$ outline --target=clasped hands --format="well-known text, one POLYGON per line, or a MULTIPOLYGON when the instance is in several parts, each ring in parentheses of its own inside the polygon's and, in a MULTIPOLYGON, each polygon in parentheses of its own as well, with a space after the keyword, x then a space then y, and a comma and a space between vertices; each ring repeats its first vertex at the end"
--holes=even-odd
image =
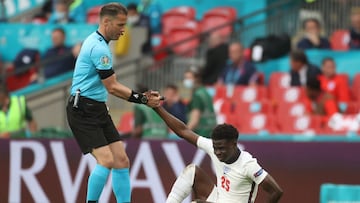
POLYGON ((152 108, 155 108, 160 106, 162 100, 166 100, 165 99, 162 95, 161 97, 160 93, 157 91, 150 90, 143 93, 146 96, 148 100, 147 105, 152 108))

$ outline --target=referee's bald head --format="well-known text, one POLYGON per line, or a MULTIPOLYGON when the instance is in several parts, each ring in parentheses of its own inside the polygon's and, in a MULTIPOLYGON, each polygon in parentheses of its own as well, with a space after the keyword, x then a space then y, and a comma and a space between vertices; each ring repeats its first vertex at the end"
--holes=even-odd
POLYGON ((114 17, 120 14, 126 15, 127 17, 128 12, 126 7, 123 5, 119 3, 108 3, 101 8, 100 13, 100 18, 104 18, 102 17, 106 16, 114 17))

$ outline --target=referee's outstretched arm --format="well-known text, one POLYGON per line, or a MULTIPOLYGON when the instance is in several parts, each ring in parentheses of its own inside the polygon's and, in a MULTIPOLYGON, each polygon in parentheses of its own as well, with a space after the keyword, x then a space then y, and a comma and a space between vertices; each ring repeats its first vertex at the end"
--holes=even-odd
POLYGON ((126 86, 120 83, 116 80, 116 76, 113 72, 112 75, 104 79, 102 79, 102 81, 108 92, 113 95, 122 99, 135 103, 145 104, 149 106, 150 107, 158 107, 160 104, 160 98, 161 98, 159 93, 155 91, 152 91, 152 96, 146 96, 146 95, 142 93, 138 93, 132 90, 126 86))

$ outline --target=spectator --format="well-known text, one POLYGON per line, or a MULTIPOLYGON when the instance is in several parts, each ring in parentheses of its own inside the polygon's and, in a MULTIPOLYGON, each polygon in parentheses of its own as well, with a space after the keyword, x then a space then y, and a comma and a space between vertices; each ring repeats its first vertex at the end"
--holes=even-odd
POLYGON ((353 8, 351 12, 351 26, 352 26, 350 30, 350 41, 349 43, 350 49, 359 49, 360 47, 360 9, 359 7, 357 8, 353 8))
POLYGON ((320 80, 316 77, 312 77, 307 80, 306 85, 306 92, 308 97, 308 101, 306 102, 307 110, 309 113, 317 115, 323 116, 323 119, 324 123, 327 123, 331 116, 338 112, 338 108, 334 96, 322 90, 320 80))
POLYGON ((149 16, 143 15, 145 14, 140 14, 137 9, 137 5, 133 3, 132 3, 127 6, 128 12, 128 17, 127 22, 130 26, 135 27, 145 27, 147 30, 147 38, 145 42, 142 46, 142 53, 146 53, 150 51, 151 51, 152 47, 151 46, 151 38, 152 34, 150 20, 149 16))
POLYGON ((26 127, 26 120, 27 122, 29 131, 33 133, 37 130, 37 125, 32 115, 31 111, 28 107, 25 100, 25 96, 10 96, 5 86, 0 86, 0 137, 2 138, 21 137, 25 137, 27 132, 26 127))
MULTIPOLYGON (((136 138, 153 139, 163 139, 168 138, 168 128, 164 121, 160 118, 160 117, 153 109, 149 108, 145 105, 139 104, 134 104, 134 129, 132 135, 132 136, 136 138)), ((137 92, 144 92, 148 91, 148 88, 141 85, 138 85, 137 92)))
POLYGON ((171 114, 180 120, 185 123, 187 122, 186 115, 186 106, 184 102, 180 99, 179 91, 177 86, 173 84, 168 84, 170 85, 167 85, 164 91, 164 95, 166 99, 163 103, 163 107, 171 114))
POLYGON ((13 62, 13 67, 15 68, 9 71, 6 71, 8 74, 6 82, 8 92, 9 91, 14 91, 18 89, 23 88, 29 85, 30 84, 36 83, 38 79, 38 70, 40 58, 40 54, 38 50, 34 49, 31 49, 25 48, 19 52, 16 56, 15 60, 13 62))
POLYGON ((72 48, 70 47, 65 46, 65 31, 61 28, 57 28, 52 31, 52 40, 53 46, 49 49, 48 49, 44 55, 43 59, 44 65, 44 74, 45 78, 50 78, 64 73, 68 71, 73 70, 75 63, 75 58, 73 54, 72 53, 72 48))
POLYGON ((229 49, 229 55, 230 63, 225 69, 224 73, 222 77, 222 81, 224 84, 243 85, 252 85, 257 83, 257 81, 258 75, 256 69, 252 63, 248 61, 245 60, 243 54, 243 48, 240 42, 234 42, 230 44, 229 49))
POLYGON ((54 7, 55 9, 48 21, 48 23, 59 24, 73 23, 74 21, 73 19, 69 17, 69 8, 68 4, 64 1, 63 1, 60 0, 56 2, 54 7))
POLYGON ((225 43, 220 35, 215 33, 212 33, 209 38, 209 48, 206 53, 206 61, 204 69, 202 71, 202 81, 204 85, 214 85, 217 81, 218 79, 224 71, 228 57, 228 45, 225 43))
POLYGON ((210 137, 212 129, 216 126, 216 117, 213 106, 212 98, 209 94, 206 88, 202 85, 201 81, 201 77, 198 70, 191 69, 185 72, 183 82, 185 87, 192 90, 192 95, 190 101, 188 105, 188 121, 187 126, 192 130, 198 134, 205 137, 210 137))
POLYGON ((290 53, 290 63, 291 67, 290 74, 291 78, 290 85, 293 86, 306 86, 307 78, 314 77, 321 74, 321 70, 317 67, 316 66, 309 63, 307 58, 305 54, 302 50, 295 50, 290 53))
POLYGON ((319 76, 320 81, 322 90, 329 93, 333 95, 337 102, 349 102, 350 98, 350 91, 348 85, 344 79, 345 78, 343 78, 336 74, 336 66, 335 61, 331 58, 324 58, 322 62, 322 71, 323 75, 319 76))
POLYGON ((320 49, 330 49, 330 43, 328 39, 324 37, 321 36, 321 27, 320 23, 317 19, 313 18, 310 18, 303 21, 303 28, 305 32, 303 38, 298 42, 297 47, 299 49, 303 49, 303 50, 307 49, 311 49, 315 48, 320 49))

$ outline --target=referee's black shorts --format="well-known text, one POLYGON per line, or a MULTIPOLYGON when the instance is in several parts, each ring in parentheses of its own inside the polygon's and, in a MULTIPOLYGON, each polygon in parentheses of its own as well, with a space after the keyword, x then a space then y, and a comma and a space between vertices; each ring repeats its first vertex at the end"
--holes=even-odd
POLYGON ((90 152, 94 149, 104 146, 117 141, 121 140, 120 136, 108 112, 107 106, 104 102, 100 102, 84 97, 80 97, 78 105, 78 108, 73 107, 73 102, 74 98, 71 96, 66 107, 68 123, 78 144, 80 147, 83 154, 86 154, 90 152))

